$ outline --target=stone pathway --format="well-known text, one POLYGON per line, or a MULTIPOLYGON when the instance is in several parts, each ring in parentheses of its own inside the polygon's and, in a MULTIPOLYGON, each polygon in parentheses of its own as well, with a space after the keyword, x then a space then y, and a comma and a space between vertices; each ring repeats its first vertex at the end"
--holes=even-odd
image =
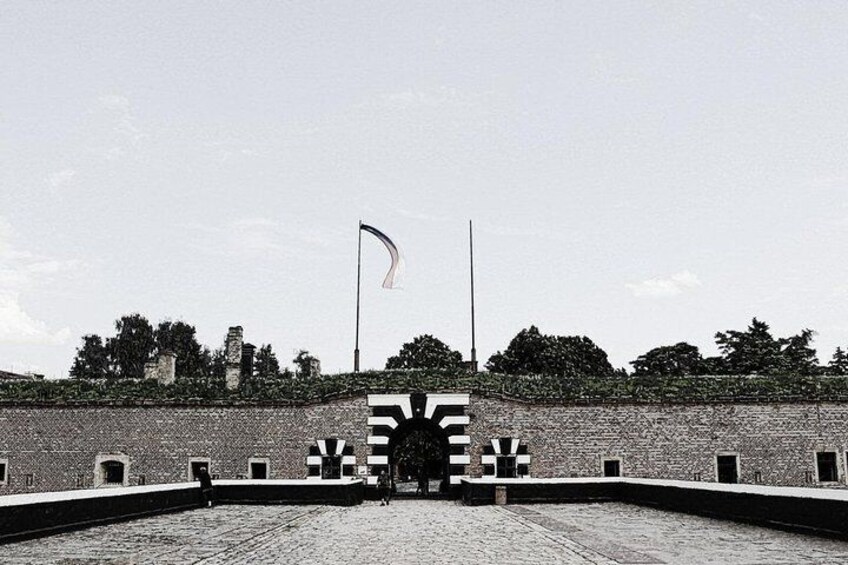
POLYGON ((352 508, 308 506, 224 506, 161 516, 0 546, 0 563, 12 565, 27 564, 248 564, 290 563, 295 564, 415 564, 420 563, 453 564, 501 563, 554 564, 677 564, 848 563, 848 543, 840 542, 617 503, 589 504, 467 507, 455 502, 407 499, 397 500, 386 508, 372 501, 352 508))

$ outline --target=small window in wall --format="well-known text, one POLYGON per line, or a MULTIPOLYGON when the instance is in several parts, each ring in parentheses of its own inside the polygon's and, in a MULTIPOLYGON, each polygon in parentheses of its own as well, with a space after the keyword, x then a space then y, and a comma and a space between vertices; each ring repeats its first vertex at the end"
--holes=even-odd
POLYGON ((836 452, 819 452, 816 454, 817 462, 818 482, 837 482, 838 480, 837 463, 836 452))
POLYGON ((717 473, 717 480, 721 483, 738 483, 738 457, 735 455, 719 455, 716 457, 717 473))
POLYGON ((104 453, 97 456, 95 461, 94 484, 95 487, 113 486, 126 486, 130 463, 129 458, 125 453, 104 453))
POLYGON ((621 477, 621 463, 620 459, 616 458, 609 459, 603 459, 603 477, 621 477))
POLYGON ((341 456, 335 455, 329 456, 322 456, 321 474, 322 479, 341 479, 341 456))
POLYGON ((0 459, 0 485, 8 485, 8 461, 4 459, 0 459))
POLYGON ((195 457, 189 458, 189 477, 191 481, 198 481, 201 468, 205 468, 207 472, 211 474, 211 461, 209 458, 195 457))
POLYGON ((516 457, 512 455, 503 455, 501 456, 497 456, 496 461, 496 476, 499 478, 516 478, 517 476, 516 457))
POLYGON ((104 484, 109 485, 123 485, 125 474, 124 464, 119 461, 105 461, 101 464, 104 480, 104 484))
POLYGON ((253 479, 259 479, 263 480, 269 478, 269 460, 266 458, 250 458, 248 464, 248 478, 253 479))

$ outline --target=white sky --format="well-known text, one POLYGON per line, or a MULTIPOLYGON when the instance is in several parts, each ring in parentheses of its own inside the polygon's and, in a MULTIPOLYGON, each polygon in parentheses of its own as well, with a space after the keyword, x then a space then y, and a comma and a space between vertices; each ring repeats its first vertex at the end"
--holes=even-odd
POLYGON ((363 233, 362 367, 380 368, 404 341, 429 332, 469 355, 467 220, 475 220, 479 359, 484 361, 530 323, 547 333, 589 335, 621 367, 652 347, 687 340, 711 354, 718 330, 743 329, 754 315, 769 322, 777 336, 813 327, 822 362, 848 338, 848 4, 841 1, 496 3, 42 2, 28 0, 0 3, 0 368, 66 375, 82 334, 110 335, 117 316, 138 310, 154 322, 166 317, 194 323, 203 342, 217 347, 231 325, 241 324, 250 343, 271 343, 285 362, 303 347, 320 357, 325 373, 351 369, 354 334, 357 223, 360 218, 389 234, 406 252, 405 290, 381 290, 389 255, 376 239, 363 233))

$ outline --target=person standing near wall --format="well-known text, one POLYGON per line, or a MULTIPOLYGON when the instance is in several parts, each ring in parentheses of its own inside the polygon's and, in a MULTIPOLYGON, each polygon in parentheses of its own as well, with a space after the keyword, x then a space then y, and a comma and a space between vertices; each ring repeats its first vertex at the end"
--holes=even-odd
POLYGON ((391 489, 390 480, 388 475, 385 470, 380 473, 378 479, 377 484, 381 499, 381 505, 389 505, 391 496, 391 489))
POLYGON ((200 483, 202 507, 210 507, 212 506, 214 490, 211 477, 206 467, 201 467, 197 477, 200 483))

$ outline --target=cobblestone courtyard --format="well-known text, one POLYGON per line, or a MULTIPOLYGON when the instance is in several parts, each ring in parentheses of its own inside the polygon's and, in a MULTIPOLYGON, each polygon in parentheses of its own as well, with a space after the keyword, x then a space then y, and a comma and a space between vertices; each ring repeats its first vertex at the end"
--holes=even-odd
POLYGON ((633 563, 705 564, 710 563, 848 563, 848 543, 787 533, 617 503, 489 507, 468 507, 450 501, 397 500, 387 508, 373 502, 350 508, 314 506, 223 506, 150 518, 0 546, 0 562, 5 564, 52 563, 67 565, 154 563, 158 564, 305 563, 328 564, 421 563, 532 563, 536 564, 633 563))

